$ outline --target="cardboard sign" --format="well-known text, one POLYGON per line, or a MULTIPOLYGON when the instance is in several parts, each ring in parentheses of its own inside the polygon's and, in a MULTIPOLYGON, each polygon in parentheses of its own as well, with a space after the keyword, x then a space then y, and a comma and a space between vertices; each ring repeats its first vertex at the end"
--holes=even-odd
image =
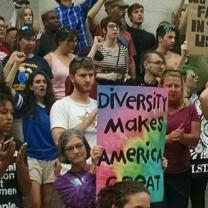
POLYGON ((208 0, 189 0, 188 11, 187 30, 186 35, 186 39, 188 42, 189 49, 190 53, 190 55, 203 55, 208 56, 208 0))
POLYGON ((104 148, 103 154, 98 163, 97 172, 97 193, 103 187, 107 185, 112 184, 118 181, 127 180, 132 180, 141 182, 145 184, 151 194, 152 202, 159 202, 163 200, 164 189, 163 178, 162 160, 164 149, 167 121, 167 108, 168 100, 166 90, 160 88, 129 86, 98 86, 98 127, 97 132, 98 140, 98 144, 104 148))

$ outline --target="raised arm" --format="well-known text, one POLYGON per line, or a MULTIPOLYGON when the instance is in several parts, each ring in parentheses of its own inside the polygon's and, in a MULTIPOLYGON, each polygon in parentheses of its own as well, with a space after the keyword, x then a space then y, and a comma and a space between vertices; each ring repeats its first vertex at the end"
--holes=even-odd
POLYGON ((181 0, 180 4, 175 8, 172 14, 171 20, 173 24, 177 25, 178 24, 180 15, 183 8, 183 7, 185 0, 181 0))
POLYGON ((181 57, 180 55, 178 63, 176 67, 177 70, 181 70, 181 69, 187 60, 188 54, 188 45, 187 41, 183 41, 185 42, 181 45, 181 57))
POLYGON ((97 0, 97 1, 94 5, 88 12, 87 16, 87 20, 89 25, 89 28, 91 32, 92 34, 95 29, 96 25, 95 18, 98 13, 103 5, 107 0, 97 0))

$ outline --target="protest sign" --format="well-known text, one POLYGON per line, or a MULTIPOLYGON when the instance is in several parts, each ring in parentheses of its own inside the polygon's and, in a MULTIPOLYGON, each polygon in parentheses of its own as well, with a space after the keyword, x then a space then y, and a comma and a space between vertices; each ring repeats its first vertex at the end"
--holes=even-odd
POLYGON ((188 41, 189 51, 190 55, 203 55, 208 56, 208 0, 189 0, 188 11, 187 29, 186 34, 186 40, 188 41))
POLYGON ((160 88, 124 86, 98 86, 98 127, 97 131, 98 141, 98 145, 101 145, 104 149, 103 154, 98 163, 97 172, 97 193, 103 187, 109 184, 124 180, 130 180, 139 181, 145 184, 151 194, 152 202, 158 202, 163 200, 164 187, 163 184, 163 175, 162 160, 164 148, 167 122, 167 106, 168 102, 166 90, 160 88))

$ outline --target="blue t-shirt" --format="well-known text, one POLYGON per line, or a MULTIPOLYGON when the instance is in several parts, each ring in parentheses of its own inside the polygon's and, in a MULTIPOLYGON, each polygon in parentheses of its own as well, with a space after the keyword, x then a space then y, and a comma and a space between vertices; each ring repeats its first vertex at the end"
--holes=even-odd
POLYGON ((50 129, 50 120, 48 110, 44 107, 37 104, 36 108, 36 112, 35 116, 24 116, 23 119, 23 125, 24 141, 28 143, 27 150, 27 156, 40 160, 53 160, 58 157, 57 156, 57 149, 53 140, 52 137, 50 129))

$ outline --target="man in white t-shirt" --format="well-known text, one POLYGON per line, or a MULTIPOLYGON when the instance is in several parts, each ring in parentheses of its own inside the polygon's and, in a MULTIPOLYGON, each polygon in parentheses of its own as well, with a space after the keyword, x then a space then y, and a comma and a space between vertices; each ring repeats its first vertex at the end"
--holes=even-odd
POLYGON ((92 147, 96 145, 96 130, 97 122, 96 124, 97 106, 97 102, 89 97, 89 93, 91 90, 94 83, 94 65, 92 59, 89 57, 75 57, 71 63, 69 69, 70 67, 70 75, 71 81, 74 85, 74 89, 71 95, 68 96, 56 101, 53 105, 50 112, 51 126, 52 135, 55 143, 57 144, 61 134, 67 129, 73 128, 77 128, 83 131, 86 138, 90 146, 92 147))

